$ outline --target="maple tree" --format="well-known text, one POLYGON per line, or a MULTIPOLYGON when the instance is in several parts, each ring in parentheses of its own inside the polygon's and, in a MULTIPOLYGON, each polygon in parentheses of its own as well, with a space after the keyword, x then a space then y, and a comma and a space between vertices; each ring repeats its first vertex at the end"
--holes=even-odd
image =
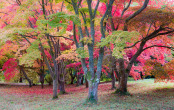
POLYGON ((117 61, 115 58, 114 65, 115 63, 114 69, 119 81, 119 87, 118 87, 116 92, 120 92, 125 93, 127 92, 127 78, 129 74, 133 74, 136 73, 135 75, 138 73, 134 71, 132 67, 137 58, 141 55, 142 52, 150 48, 157 47, 172 49, 173 49, 172 45, 170 44, 174 43, 169 41, 172 39, 165 40, 167 41, 162 44, 158 42, 165 37, 166 38, 167 36, 160 37, 163 35, 168 35, 172 36, 172 34, 174 31, 172 27, 173 23, 173 11, 172 11, 170 6, 169 5, 170 8, 162 8, 160 9, 156 7, 150 6, 147 7, 149 0, 145 0, 143 6, 139 8, 140 7, 133 6, 132 10, 128 15, 124 17, 123 14, 127 11, 130 6, 131 2, 131 0, 130 1, 126 7, 125 5, 121 15, 122 20, 119 20, 119 17, 113 17, 110 21, 112 25, 111 24, 110 30, 115 31, 114 34, 110 35, 111 39, 109 38, 104 39, 100 45, 100 46, 104 46, 111 42, 114 44, 113 52, 112 55, 119 59, 117 61), (136 51, 134 52, 128 62, 125 59, 125 50, 126 50, 130 48, 135 48, 136 51), (132 35, 132 37, 130 32, 126 32, 127 30, 132 31, 136 30, 137 31, 141 34, 141 37, 134 43, 131 41, 138 38, 134 38, 139 35, 132 35), (148 42, 150 42, 155 39, 156 37, 158 41, 150 45, 147 45, 148 42), (118 63, 119 69, 116 68, 116 61, 120 62, 118 63), (116 31, 119 30, 119 27, 123 28, 123 31, 116 31), (114 21, 116 22, 116 26, 114 25, 114 21))

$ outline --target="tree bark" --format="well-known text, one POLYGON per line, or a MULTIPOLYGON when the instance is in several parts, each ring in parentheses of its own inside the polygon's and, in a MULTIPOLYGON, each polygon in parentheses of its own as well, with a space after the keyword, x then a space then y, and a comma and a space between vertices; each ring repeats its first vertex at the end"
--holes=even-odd
POLYGON ((53 99, 57 99, 58 97, 57 91, 58 87, 57 85, 58 85, 57 77, 56 74, 54 79, 53 77, 53 99))
POLYGON ((89 87, 88 97, 88 101, 92 103, 97 103, 98 99, 98 82, 96 82, 88 81, 89 87))
POLYGON ((125 59, 121 58, 119 60, 119 67, 120 77, 117 90, 115 91, 121 94, 127 94, 127 81, 128 75, 125 70, 124 64, 124 60, 125 59))
POLYGON ((60 89, 59 94, 62 94, 66 93, 65 90, 65 85, 64 81, 59 81, 59 91, 60 89))

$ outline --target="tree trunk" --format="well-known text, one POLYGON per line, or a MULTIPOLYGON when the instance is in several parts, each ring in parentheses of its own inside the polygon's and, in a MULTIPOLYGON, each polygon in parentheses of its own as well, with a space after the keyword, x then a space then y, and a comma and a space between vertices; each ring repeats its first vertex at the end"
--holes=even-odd
POLYGON ((57 91, 58 87, 58 83, 57 78, 56 76, 54 79, 53 77, 53 99, 57 99, 58 97, 57 91))
POLYGON ((118 91, 120 91, 120 93, 127 93, 127 79, 128 77, 127 73, 122 74, 121 72, 121 77, 118 84, 118 91))
POLYGON ((76 79, 77 77, 77 81, 76 86, 79 86, 79 75, 75 75, 77 76, 76 79))
POLYGON ((86 87, 87 89, 88 87, 88 82, 86 78, 85 77, 86 87))
POLYGON ((24 76, 27 80, 29 83, 29 87, 32 87, 32 82, 28 77, 25 71, 22 66, 20 66, 20 70, 21 70, 24 76))
POLYGON ((84 74, 83 76, 82 74, 81 79, 81 85, 83 85, 84 74))
POLYGON ((110 89, 115 89, 116 88, 115 85, 115 77, 114 72, 113 70, 111 74, 112 84, 112 88, 110 89))
POLYGON ((19 82, 22 83, 22 76, 20 76, 19 82))
POLYGON ((120 58, 122 59, 119 59, 119 68, 120 76, 117 91, 116 89, 116 93, 119 93, 125 95, 127 94, 127 81, 128 75, 125 70, 124 63, 124 59, 120 58))
POLYGON ((64 81, 59 81, 59 91, 60 89, 59 94, 62 94, 66 93, 65 90, 65 85, 64 81))
POLYGON ((43 87, 44 83, 44 73, 41 73, 40 76, 41 87, 44 88, 44 85, 43 87))
POLYGON ((97 103, 98 99, 98 83, 96 82, 92 83, 92 81, 88 81, 89 87, 88 98, 88 102, 95 103, 97 103))
POLYGON ((74 80, 75 77, 73 75, 71 70, 70 72, 71 80, 71 84, 73 84, 74 80))

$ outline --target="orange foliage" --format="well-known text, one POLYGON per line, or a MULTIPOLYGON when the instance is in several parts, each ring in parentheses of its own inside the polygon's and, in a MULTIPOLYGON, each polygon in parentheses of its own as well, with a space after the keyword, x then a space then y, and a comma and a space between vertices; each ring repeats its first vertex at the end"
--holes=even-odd
POLYGON ((154 75, 155 77, 155 82, 166 81, 170 81, 168 80, 174 81, 174 68, 173 70, 174 66, 174 59, 171 61, 163 65, 155 60, 150 60, 152 59, 148 60, 147 60, 144 67, 143 68, 146 76, 147 75, 154 75))

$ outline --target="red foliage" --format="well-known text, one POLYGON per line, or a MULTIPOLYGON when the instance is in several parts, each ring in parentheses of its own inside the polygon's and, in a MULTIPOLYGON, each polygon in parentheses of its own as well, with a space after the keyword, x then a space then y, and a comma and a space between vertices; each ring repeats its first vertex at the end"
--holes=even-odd
POLYGON ((13 78, 15 75, 15 74, 19 72, 17 68, 17 63, 16 59, 12 58, 11 58, 7 60, 4 64, 2 68, 2 71, 6 71, 4 72, 5 80, 9 80, 13 78))
POLYGON ((62 51, 70 49, 70 46, 63 43, 60 43, 61 47, 60 45, 60 50, 62 51))
POLYGON ((50 54, 47 50, 44 50, 45 54, 47 57, 47 58, 51 59, 52 58, 50 54))

